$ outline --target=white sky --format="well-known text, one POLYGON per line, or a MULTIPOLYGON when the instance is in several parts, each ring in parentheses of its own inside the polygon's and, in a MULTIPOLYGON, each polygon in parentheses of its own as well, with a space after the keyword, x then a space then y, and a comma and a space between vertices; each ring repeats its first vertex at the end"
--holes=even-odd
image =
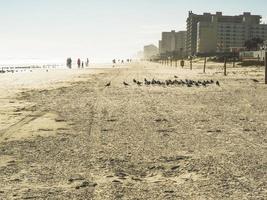
POLYGON ((114 58, 129 58, 147 44, 153 43, 157 45, 162 31, 179 30, 184 30, 186 26, 186 20, 189 9, 196 13, 221 11, 226 14, 241 14, 245 11, 255 14, 263 15, 265 21, 267 21, 267 5, 265 0, 244 1, 238 0, 226 0, 222 1, 206 0, 201 1, 195 0, 100 0, 0 0, 0 63, 9 58, 16 59, 35 58, 53 60, 64 60, 69 56, 75 59, 78 57, 84 58, 88 57, 94 61, 109 61, 114 58))

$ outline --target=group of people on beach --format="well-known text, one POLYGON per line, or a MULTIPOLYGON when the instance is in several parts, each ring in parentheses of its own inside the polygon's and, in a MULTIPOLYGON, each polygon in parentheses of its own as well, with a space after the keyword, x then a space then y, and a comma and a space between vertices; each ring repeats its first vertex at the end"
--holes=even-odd
MULTIPOLYGON (((82 61, 79 57, 77 60, 77 67, 80 68, 89 67, 89 60, 87 57, 86 61, 82 61)), ((72 60, 73 59, 69 58, 67 60, 67 67, 71 69, 72 67, 72 60)))
MULTIPOLYGON (((118 63, 124 64, 125 63, 123 59, 122 60, 118 59, 116 62, 116 59, 114 59, 112 60, 113 66, 113 68, 115 64, 118 63)), ((127 59, 126 62, 129 63, 133 61, 131 59, 127 59)))
MULTIPOLYGON (((80 70, 80 68, 89 67, 89 60, 87 57, 86 61, 82 61, 79 57, 77 60, 77 66, 80 70)), ((127 59, 125 62, 123 59, 117 59, 119 60, 114 59, 112 60, 113 66, 114 68, 115 64, 121 64, 119 63, 123 64, 127 62, 128 63, 132 62, 132 60, 131 59, 127 59)), ((72 62, 73 64, 72 58, 67 58, 66 64, 69 69, 73 68, 72 67, 72 62)))

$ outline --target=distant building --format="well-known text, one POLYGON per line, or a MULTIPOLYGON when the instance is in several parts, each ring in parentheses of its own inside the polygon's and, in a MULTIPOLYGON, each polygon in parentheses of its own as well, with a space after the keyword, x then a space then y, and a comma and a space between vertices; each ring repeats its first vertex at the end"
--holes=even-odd
POLYGON ((198 27, 198 23, 201 22, 210 22, 212 17, 210 13, 204 13, 203 15, 199 15, 195 14, 191 11, 189 11, 189 15, 187 19, 187 27, 186 46, 186 52, 188 56, 190 56, 196 54, 197 45, 198 27))
POLYGON ((244 60, 248 59, 249 60, 253 59, 254 60, 264 61, 265 59, 265 50, 261 50, 257 51, 243 51, 239 53, 239 57, 244 60))
POLYGON ((175 51, 175 47, 176 43, 175 38, 176 40, 176 32, 174 31, 170 31, 172 32, 163 32, 162 35, 161 46, 161 50, 163 54, 168 52, 172 52, 175 51))
POLYGON ((164 54, 180 54, 184 52, 186 48, 186 31, 182 31, 176 32, 174 30, 170 32, 163 32, 162 34, 162 38, 159 43, 160 43, 160 51, 159 51, 161 55, 164 54))
POLYGON ((265 41, 264 42, 264 43, 261 48, 263 50, 267 50, 267 40, 265 41))
POLYGON ((209 54, 210 53, 214 53, 216 50, 217 45, 216 43, 216 39, 217 35, 215 25, 208 22, 199 22, 197 25, 197 37, 196 44, 194 47, 194 51, 192 51, 190 55, 198 54, 201 53, 205 53, 209 54))
POLYGON ((215 14, 205 13, 202 15, 196 15, 189 11, 189 16, 187 20, 187 31, 186 50, 188 55, 203 54, 212 54, 229 52, 233 49, 237 50, 243 48, 246 41, 253 38, 260 38, 267 41, 267 24, 261 24, 261 16, 257 15, 252 15, 249 13, 243 13, 243 15, 233 16, 224 16, 220 11, 215 14))
POLYGON ((163 53, 162 46, 162 40, 159 40, 159 54, 162 54, 163 53))
POLYGON ((186 33, 188 32, 184 31, 180 31, 176 33, 176 40, 175 51, 180 53, 184 53, 186 49, 186 33))
POLYGON ((152 44, 150 45, 144 46, 144 59, 151 59, 155 56, 157 56, 159 51, 158 49, 159 48, 152 44))

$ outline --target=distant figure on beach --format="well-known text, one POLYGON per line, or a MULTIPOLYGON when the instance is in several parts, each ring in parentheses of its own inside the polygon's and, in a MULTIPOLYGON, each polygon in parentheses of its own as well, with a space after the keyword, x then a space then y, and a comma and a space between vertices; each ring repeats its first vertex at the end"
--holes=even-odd
POLYGON ((124 60, 122 60, 121 63, 124 64, 124 60))
POLYGON ((82 68, 84 68, 84 62, 82 62, 82 68))
POLYGON ((113 67, 115 67, 116 61, 114 58, 112 62, 113 62, 113 67))
POLYGON ((89 59, 87 57, 86 63, 86 67, 89 67, 89 59))
POLYGON ((80 57, 77 61, 78 68, 80 68, 81 64, 81 62, 80 57))
POLYGON ((71 69, 72 65, 72 59, 71 58, 67 58, 67 67, 71 69))

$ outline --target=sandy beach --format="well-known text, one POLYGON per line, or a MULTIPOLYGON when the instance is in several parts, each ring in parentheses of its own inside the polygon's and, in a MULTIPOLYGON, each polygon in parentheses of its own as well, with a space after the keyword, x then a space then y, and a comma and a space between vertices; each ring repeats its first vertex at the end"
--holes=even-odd
POLYGON ((263 200, 267 197, 266 176, 267 88, 264 84, 264 67, 234 67, 230 64, 225 77, 223 74, 222 64, 208 62, 206 73, 202 73, 203 59, 193 63, 193 70, 189 70, 188 63, 186 68, 165 66, 156 63, 138 62, 115 68, 87 70, 52 70, 40 73, 0 74, 0 199, 92 199, 96 200, 117 199, 133 200, 192 199, 253 199, 263 200), (206 87, 189 87, 180 85, 170 86, 138 86, 133 80, 155 79, 164 81, 168 79, 175 80, 181 80, 210 80, 219 81, 220 85, 211 84, 206 87), (108 82, 112 82, 110 87, 104 87, 108 82), (123 85, 124 80, 129 86, 123 85))

